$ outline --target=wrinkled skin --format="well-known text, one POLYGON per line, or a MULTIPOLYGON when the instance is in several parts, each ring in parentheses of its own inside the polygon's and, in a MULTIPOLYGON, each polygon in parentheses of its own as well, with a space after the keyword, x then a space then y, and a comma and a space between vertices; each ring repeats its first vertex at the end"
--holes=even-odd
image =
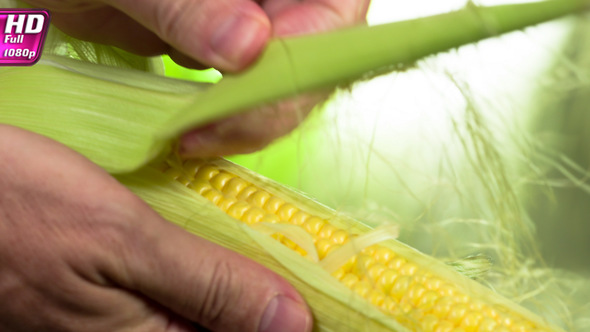
MULTIPOLYGON (((214 331, 311 331, 312 319, 308 308, 292 286, 274 273, 246 258, 190 234, 166 221, 103 170, 72 150, 47 138, 9 126, 0 124, 0 273, 0 332, 57 331, 167 332, 196 331, 192 321, 214 331)), ((271 36, 318 32, 363 22, 369 0, 271 0, 254 2, 249 0, 148 0, 66 1, 29 1, 34 6, 50 9, 54 23, 66 32, 80 38, 113 45, 144 55, 167 53, 178 62, 191 67, 212 66, 228 72, 240 71, 253 62, 271 36), (238 17, 245 27, 231 28, 232 17, 238 17)), ((318 94, 303 96, 193 130, 182 138, 181 151, 185 156, 210 156, 253 151, 294 128, 314 103, 322 97, 318 94), (260 128, 272 128, 262 135, 260 128)))
MULTIPOLYGON (((115 46, 143 55, 169 54, 177 63, 192 68, 214 67, 225 72, 240 72, 255 60, 271 37, 315 33, 364 23, 370 0, 166 0, 37 0, 28 2, 38 7, 49 8, 52 14, 52 22, 65 32, 79 38, 115 46)), ((254 110, 247 114, 223 121, 220 127, 216 125, 197 128, 183 137, 181 151, 187 156, 204 157, 252 152, 265 146, 275 139, 293 130, 326 94, 321 92, 281 102, 269 108, 254 110)))
POLYGON ((186 321, 194 321, 217 331, 255 331, 260 326, 266 305, 277 295, 290 299, 295 309, 294 331, 304 331, 310 318, 303 300, 287 282, 270 271, 239 255, 192 235, 162 218, 142 201, 100 168, 65 146, 41 136, 12 127, 0 125, 0 224, 0 299, 0 331, 86 331, 90 332, 119 331, 193 331, 186 321))

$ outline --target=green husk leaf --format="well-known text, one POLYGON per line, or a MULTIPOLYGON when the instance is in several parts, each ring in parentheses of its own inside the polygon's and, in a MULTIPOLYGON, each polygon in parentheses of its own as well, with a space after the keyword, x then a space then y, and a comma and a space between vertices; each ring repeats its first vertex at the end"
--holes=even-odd
POLYGON ((190 97, 204 89, 203 85, 190 82, 169 79, 144 72, 89 63, 57 56, 44 56, 40 63, 32 67, 0 67, 0 97, 1 103, 0 121, 42 134, 65 144, 81 153, 108 171, 116 173, 131 171, 153 159, 171 146, 168 141, 156 139, 158 128, 171 117, 172 111, 186 106, 190 101, 190 97))
POLYGON ((469 6, 459 11, 425 18, 370 27, 363 26, 317 35, 273 40, 269 45, 257 63, 243 74, 225 77, 220 83, 210 86, 165 78, 145 71, 158 69, 154 62, 144 61, 114 48, 109 49, 73 40, 54 31, 49 49, 60 56, 44 56, 41 62, 31 68, 11 67, 0 68, 0 97, 2 101, 0 116, 0 122, 19 126, 45 135, 68 145, 112 173, 130 172, 143 166, 169 149, 173 140, 184 131, 248 109, 311 90, 333 87, 412 63, 420 58, 492 36, 549 20, 587 7, 589 0, 550 0, 544 2, 488 7, 469 6), (93 62, 92 64, 70 59, 68 57, 93 62))

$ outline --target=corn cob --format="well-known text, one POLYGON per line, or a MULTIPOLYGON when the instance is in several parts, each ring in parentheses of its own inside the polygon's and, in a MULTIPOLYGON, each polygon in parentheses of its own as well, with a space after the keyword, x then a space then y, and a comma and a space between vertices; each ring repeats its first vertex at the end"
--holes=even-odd
MULTIPOLYGON (((253 228, 270 234, 279 243, 301 256, 310 264, 319 264, 330 272, 335 282, 339 282, 384 314, 397 323, 380 330, 447 331, 550 331, 559 330, 525 309, 503 298, 430 257, 424 255, 394 240, 363 244, 358 240, 378 231, 371 231, 362 224, 331 211, 327 208, 225 160, 206 160, 168 161, 156 167, 169 179, 204 198, 225 214, 253 228), (309 238, 308 243, 302 240, 305 236, 293 236, 292 228, 302 229, 309 238), (355 248, 351 254, 345 255, 346 249, 355 248)), ((332 325, 319 321, 317 330, 336 330, 332 325)), ((315 316, 322 316, 311 303, 315 316)), ((367 328, 371 332, 377 329, 367 328)))

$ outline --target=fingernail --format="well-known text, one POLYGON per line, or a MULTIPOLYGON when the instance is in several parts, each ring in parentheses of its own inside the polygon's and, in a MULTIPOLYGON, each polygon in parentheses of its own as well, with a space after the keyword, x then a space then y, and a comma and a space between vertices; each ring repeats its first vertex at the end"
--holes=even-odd
POLYGON ((265 19, 242 13, 236 13, 225 21, 212 36, 210 42, 210 46, 215 53, 228 63, 224 65, 230 68, 221 68, 224 69, 237 70, 241 68, 252 61, 259 53, 269 37, 270 33, 270 23, 265 19))
POLYGON ((311 330, 311 318, 309 313, 303 305, 294 301, 287 297, 280 295, 273 297, 266 308, 260 323, 258 331, 261 332, 307 332, 311 330))

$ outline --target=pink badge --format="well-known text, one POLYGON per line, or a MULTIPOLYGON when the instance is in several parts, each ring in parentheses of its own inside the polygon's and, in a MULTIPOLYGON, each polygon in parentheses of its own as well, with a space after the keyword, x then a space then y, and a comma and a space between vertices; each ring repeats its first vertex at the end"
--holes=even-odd
POLYGON ((50 15, 47 10, 37 9, 0 9, 0 66, 29 66, 34 64, 40 59, 46 35, 49 28, 50 19, 50 15))

